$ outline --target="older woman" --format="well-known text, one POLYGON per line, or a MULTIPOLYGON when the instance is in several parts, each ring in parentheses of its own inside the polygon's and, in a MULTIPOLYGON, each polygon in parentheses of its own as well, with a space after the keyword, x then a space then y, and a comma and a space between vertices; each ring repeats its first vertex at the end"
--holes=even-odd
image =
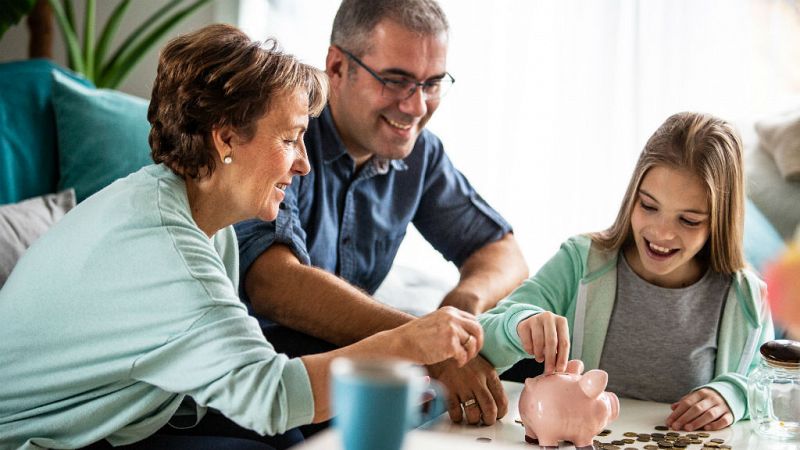
POLYGON ((302 137, 310 114, 319 113, 325 102, 327 85, 323 74, 276 50, 275 43, 264 47, 231 26, 214 25, 171 41, 162 52, 148 115, 153 159, 157 163, 116 182, 78 206, 26 253, 0 294, 0 448, 75 448, 102 441, 118 446, 139 442, 141 447, 198 448, 192 440, 158 440, 168 425, 191 426, 218 412, 242 427, 268 436, 329 417, 329 362, 340 355, 395 356, 427 364, 454 357, 461 365, 476 354, 482 343, 482 331, 472 316, 447 308, 335 352, 291 359, 274 351, 237 297, 237 248, 232 223, 253 217, 274 221, 286 188, 295 176, 309 172, 302 137))

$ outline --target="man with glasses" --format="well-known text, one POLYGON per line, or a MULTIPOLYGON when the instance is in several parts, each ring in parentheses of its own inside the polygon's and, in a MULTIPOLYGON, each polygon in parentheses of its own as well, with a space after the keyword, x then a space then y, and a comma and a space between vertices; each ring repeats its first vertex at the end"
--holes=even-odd
MULTIPOLYGON (((455 80, 446 70, 448 24, 443 12, 434 0, 344 0, 336 14, 325 67, 332 87, 328 106, 319 118, 311 119, 304 137, 312 172, 291 182, 276 222, 247 221, 236 226, 240 247, 242 297, 262 320, 265 336, 278 350, 294 355, 324 351, 333 346, 343 346, 410 321, 414 317, 384 305, 370 297, 384 280, 410 222, 446 258, 460 267, 460 282, 441 300, 441 306, 453 306, 476 315, 490 308, 528 277, 527 266, 507 222, 483 200, 449 160, 439 139, 424 127, 455 80)), ((491 424, 506 413, 507 401, 494 368, 480 356, 461 369, 450 361, 428 368, 431 374, 445 383, 451 392, 449 414, 454 421, 491 424)))

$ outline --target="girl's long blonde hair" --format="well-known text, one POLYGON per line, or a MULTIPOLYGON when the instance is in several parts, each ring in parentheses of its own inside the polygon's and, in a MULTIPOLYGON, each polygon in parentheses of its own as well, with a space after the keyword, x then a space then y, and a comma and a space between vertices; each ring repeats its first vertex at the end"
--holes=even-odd
POLYGON ((729 123, 707 114, 683 112, 669 117, 648 140, 637 162, 615 222, 606 230, 590 234, 594 243, 606 250, 618 250, 632 240, 631 216, 642 180, 650 168, 658 166, 687 171, 703 180, 708 195, 710 210, 710 232, 708 241, 698 255, 708 261, 715 272, 730 274, 744 267, 743 240, 744 189, 742 144, 737 132, 729 123))

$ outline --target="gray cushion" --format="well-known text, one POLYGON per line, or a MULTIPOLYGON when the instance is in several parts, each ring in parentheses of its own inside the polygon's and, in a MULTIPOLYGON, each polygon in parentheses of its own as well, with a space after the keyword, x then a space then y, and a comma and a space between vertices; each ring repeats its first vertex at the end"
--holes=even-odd
POLYGON ((747 195, 786 241, 791 239, 800 222, 800 182, 786 181, 781 175, 772 157, 761 149, 757 149, 748 153, 745 164, 746 172, 747 195))
POLYGON ((49 229, 71 209, 75 206, 76 201, 74 189, 69 189, 58 193, 36 197, 14 204, 0 206, 0 288, 4 285, 17 261, 31 244, 49 229))
POLYGON ((755 128, 759 136, 760 148, 771 154, 780 173, 786 181, 800 182, 800 109, 765 119, 756 123, 755 128))

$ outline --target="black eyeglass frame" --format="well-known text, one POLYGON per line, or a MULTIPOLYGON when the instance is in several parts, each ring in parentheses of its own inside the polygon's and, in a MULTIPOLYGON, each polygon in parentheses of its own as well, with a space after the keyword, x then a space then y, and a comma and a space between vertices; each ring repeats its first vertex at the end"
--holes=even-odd
MULTIPOLYGON (((421 88, 423 95, 426 100, 433 100, 440 99, 444 96, 441 93, 433 97, 424 89, 427 87, 434 87, 437 85, 442 86, 445 80, 451 87, 455 82, 455 78, 449 72, 445 72, 444 76, 435 80, 419 81, 408 79, 403 83, 413 83, 413 87, 410 88, 404 97, 399 97, 399 99, 405 100, 413 96, 417 88, 421 88)), ((388 87, 390 92, 396 92, 393 88, 388 86, 402 84, 399 82, 394 80, 390 80, 383 77, 353 54, 338 45, 333 45, 338 49, 364 69, 374 78, 381 83, 384 89, 388 87)))

